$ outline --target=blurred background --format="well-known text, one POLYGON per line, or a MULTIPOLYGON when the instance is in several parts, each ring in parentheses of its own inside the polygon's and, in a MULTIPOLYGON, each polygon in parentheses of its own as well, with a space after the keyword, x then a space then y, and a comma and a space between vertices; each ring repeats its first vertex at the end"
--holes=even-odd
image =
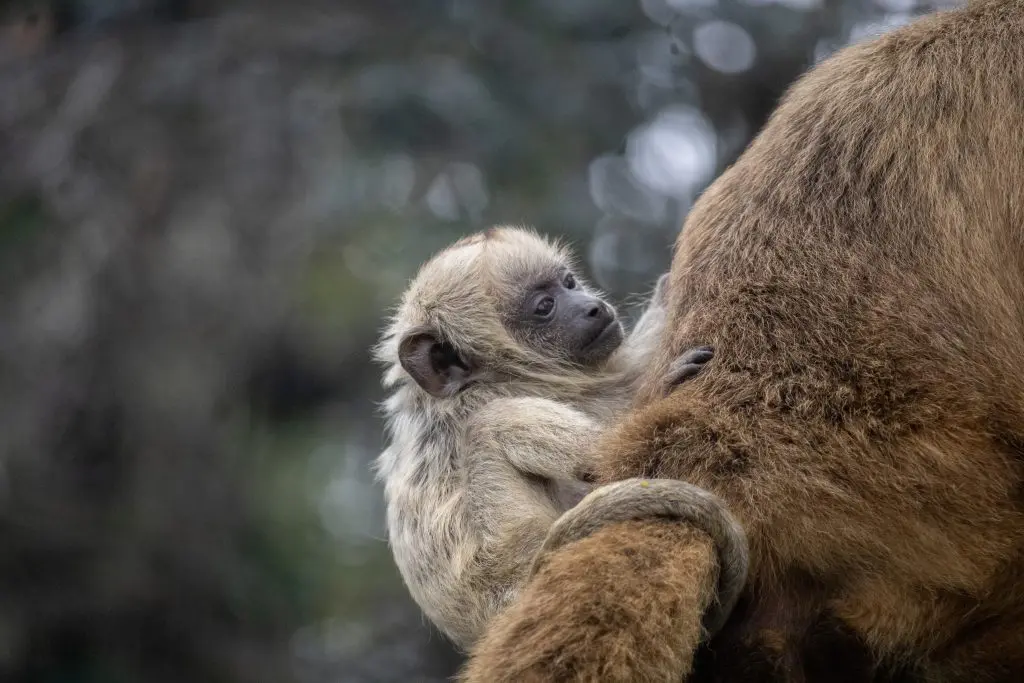
POLYGON ((0 2, 0 680, 48 683, 224 683, 445 681, 462 660, 426 622, 402 586, 385 541, 382 495, 369 466, 382 447, 380 371, 368 358, 384 316, 420 263, 449 241, 495 222, 526 223, 573 241, 593 279, 627 309, 670 264, 670 246, 695 196, 744 149, 787 86, 809 66, 838 48, 937 8, 910 0, 9 0, 0 2))

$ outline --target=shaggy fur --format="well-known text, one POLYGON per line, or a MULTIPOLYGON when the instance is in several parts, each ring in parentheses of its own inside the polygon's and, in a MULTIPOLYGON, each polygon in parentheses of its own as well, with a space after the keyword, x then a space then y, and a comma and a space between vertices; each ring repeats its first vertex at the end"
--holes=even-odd
POLYGON ((394 391, 385 404, 390 442, 375 464, 385 487, 389 539, 393 554, 408 589, 429 619, 459 646, 469 647, 491 617, 515 597, 550 526, 568 506, 589 490, 594 466, 592 444, 609 420, 627 409, 665 320, 660 289, 630 336, 601 366, 584 368, 559 357, 560 349, 540 350, 515 338, 503 322, 503 311, 521 300, 520 291, 539 277, 572 263, 568 250, 522 228, 495 228, 457 242, 426 263, 409 287, 375 354, 386 365, 385 386, 394 391), (438 397, 425 392, 402 367, 399 357, 402 340, 424 331, 443 339, 479 369, 475 381, 453 395, 438 397))
POLYGON ((709 537, 685 525, 665 520, 625 522, 607 527, 599 534, 574 543, 571 551, 546 555, 535 579, 526 585, 519 599, 488 630, 487 639, 503 642, 501 667, 479 668, 485 662, 476 661, 475 680, 539 683, 570 681, 642 681, 678 683, 680 674, 690 671, 690 653, 699 645, 703 615, 715 590, 716 554, 709 537), (586 624, 588 629, 569 641, 559 630, 570 624, 586 624), (610 607, 604 595, 614 595, 617 603, 610 607), (541 600, 545 609, 532 609, 541 600), (673 547, 675 551, 667 554, 662 547, 673 547), (603 652, 603 657, 594 657, 593 652, 603 652))
POLYGON ((980 0, 963 9, 932 15, 868 43, 850 47, 815 68, 793 87, 749 150, 697 202, 677 244, 671 275, 668 328, 637 409, 601 442, 601 480, 664 476, 697 484, 723 499, 747 532, 752 554, 747 596, 724 631, 694 657, 697 619, 681 625, 679 611, 709 604, 707 594, 681 598, 666 585, 710 588, 708 546, 650 524, 629 536, 617 526, 561 550, 482 640, 463 678, 468 681, 679 681, 696 661, 693 680, 812 681, 892 680, 987 683, 1024 680, 1024 372, 1024 6, 1022 0, 980 0), (660 376, 672 356, 698 339, 716 346, 716 363, 666 398, 659 395, 660 376), (616 581, 606 580, 625 547, 652 560, 616 581))
POLYGON ((550 559, 551 553, 565 545, 578 542, 614 523, 654 519, 674 519, 684 521, 710 537, 717 555, 717 587, 708 610, 704 614, 704 636, 716 634, 722 627, 742 594, 747 576, 749 552, 744 531, 729 513, 724 503, 708 491, 676 479, 648 479, 634 478, 603 485, 590 493, 576 506, 562 514, 550 528, 534 562, 533 572, 550 559))

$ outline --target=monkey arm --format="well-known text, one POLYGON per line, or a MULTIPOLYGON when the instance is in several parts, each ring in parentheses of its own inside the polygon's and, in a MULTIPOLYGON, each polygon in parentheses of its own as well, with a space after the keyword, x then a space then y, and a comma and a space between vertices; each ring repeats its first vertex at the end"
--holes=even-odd
POLYGON ((475 414, 467 427, 467 440, 470 445, 467 466, 479 469, 500 469, 505 462, 520 473, 553 480, 589 479, 592 473, 593 445, 602 428, 597 422, 582 412, 566 404, 548 399, 529 397, 495 399, 475 414))
POLYGON ((745 584, 749 560, 749 552, 744 531, 730 514, 722 501, 709 492, 686 482, 670 479, 637 479, 633 478, 610 483, 591 492, 578 505, 561 516, 550 529, 537 557, 534 572, 542 563, 548 554, 566 545, 588 537, 605 527, 619 522, 636 521, 658 518, 674 519, 691 525, 711 538, 717 555, 718 581, 714 603, 704 619, 706 633, 713 635, 722 627, 739 598, 745 584))
POLYGON ((516 598, 526 581, 535 556, 551 526, 565 507, 559 497, 561 483, 576 484, 588 491, 591 486, 577 480, 591 471, 589 449, 599 428, 588 416, 564 404, 537 398, 509 398, 494 400, 475 413, 467 425, 460 453, 465 474, 465 498, 477 547, 471 559, 459 573, 460 604, 464 613, 459 618, 468 623, 466 641, 471 642, 497 614, 516 598))
POLYGON ((636 323, 623 345, 622 353, 625 357, 626 367, 631 369, 634 376, 634 381, 638 380, 654 353, 656 349, 667 320, 667 274, 659 278, 655 290, 647 307, 636 323))
POLYGON ((608 681, 614 683, 661 681, 676 683, 691 670, 692 653, 699 644, 702 616, 710 604, 718 574, 715 547, 709 536, 689 526, 664 519, 616 523, 572 544, 572 551, 547 554, 517 601, 493 621, 460 676, 461 683, 528 683, 608 681), (665 548, 678 549, 666 554, 665 548))
POLYGON ((481 539, 482 549, 478 557, 478 573, 486 577, 506 572, 516 592, 552 524, 566 507, 559 499, 563 486, 575 484, 587 491, 592 487, 582 481, 593 477, 591 447, 599 428, 592 419, 572 407, 548 399, 519 397, 494 400, 479 410, 467 424, 463 449, 467 504, 473 524, 481 539))
MULTIPOLYGON (((491 681, 679 680, 690 672, 696 645, 723 625, 745 586, 749 555, 745 533, 716 496, 683 481, 627 479, 598 488, 554 523, 540 549, 529 580, 516 602, 493 623, 474 652, 462 679, 468 683, 491 681)), ((626 445, 618 429, 604 446, 606 452, 616 452, 626 445)), ((645 432, 644 446, 658 434, 645 432)), ((626 420, 636 428, 637 419, 626 420)))
MULTIPOLYGON (((668 274, 660 276, 648 307, 638 321, 624 345, 623 352, 630 381, 636 386, 645 371, 652 361, 667 320, 668 290, 668 274)), ((662 385, 669 392, 683 382, 697 375, 714 356, 714 349, 709 346, 700 346, 687 350, 670 364, 662 385)))
MULTIPOLYGON (((668 273, 659 278, 649 304, 624 343, 621 352, 621 357, 624 362, 627 380, 635 389, 639 389, 640 381, 653 359, 667 321, 668 307, 668 273)), ((697 375, 707 362, 714 357, 714 349, 708 345, 689 349, 671 363, 661 386, 670 391, 679 384, 697 375)))
POLYGON ((562 515, 551 527, 531 569, 533 577, 507 613, 494 622, 477 649, 463 678, 468 683, 505 680, 518 681, 660 680, 667 670, 684 677, 690 671, 692 655, 703 636, 719 631, 744 588, 749 555, 745 535, 722 502, 708 492, 681 481, 629 479, 608 484, 590 493, 579 505, 562 515), (656 652, 647 652, 647 643, 657 643, 656 652), (680 548, 678 552, 665 553, 665 547, 680 548), (571 543, 572 552, 557 552, 571 543))

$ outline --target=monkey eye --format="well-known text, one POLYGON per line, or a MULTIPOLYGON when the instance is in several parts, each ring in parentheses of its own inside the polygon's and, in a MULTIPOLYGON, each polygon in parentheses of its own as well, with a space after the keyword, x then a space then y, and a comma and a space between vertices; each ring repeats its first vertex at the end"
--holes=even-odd
POLYGON ((563 284, 565 288, 570 289, 574 289, 577 285, 576 280, 572 273, 567 273, 563 280, 563 284))
POLYGON ((555 302, 551 296, 545 296, 537 302, 534 310, 534 314, 541 317, 546 317, 552 312, 555 302))

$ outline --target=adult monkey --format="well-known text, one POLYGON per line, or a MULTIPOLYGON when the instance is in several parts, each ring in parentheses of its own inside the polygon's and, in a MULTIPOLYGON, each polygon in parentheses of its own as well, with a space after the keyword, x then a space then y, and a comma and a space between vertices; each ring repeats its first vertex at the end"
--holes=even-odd
MULTIPOLYGON (((930 16, 828 59, 797 82, 745 154, 697 202, 678 241, 672 270, 667 333, 639 407, 600 444, 603 482, 639 476, 683 479, 719 495, 747 532, 751 550, 746 598, 708 647, 700 647, 700 617, 714 598, 715 558, 706 535, 669 519, 612 524, 560 548, 556 537, 518 601, 492 624, 463 674, 466 681, 881 681, 998 682, 1024 679, 1024 305, 1024 0, 979 0, 962 9, 930 16), (698 340, 716 347, 716 363, 665 398, 656 397, 667 361, 698 340)), ((571 528, 603 501, 597 495, 566 514, 557 526, 571 528)))

